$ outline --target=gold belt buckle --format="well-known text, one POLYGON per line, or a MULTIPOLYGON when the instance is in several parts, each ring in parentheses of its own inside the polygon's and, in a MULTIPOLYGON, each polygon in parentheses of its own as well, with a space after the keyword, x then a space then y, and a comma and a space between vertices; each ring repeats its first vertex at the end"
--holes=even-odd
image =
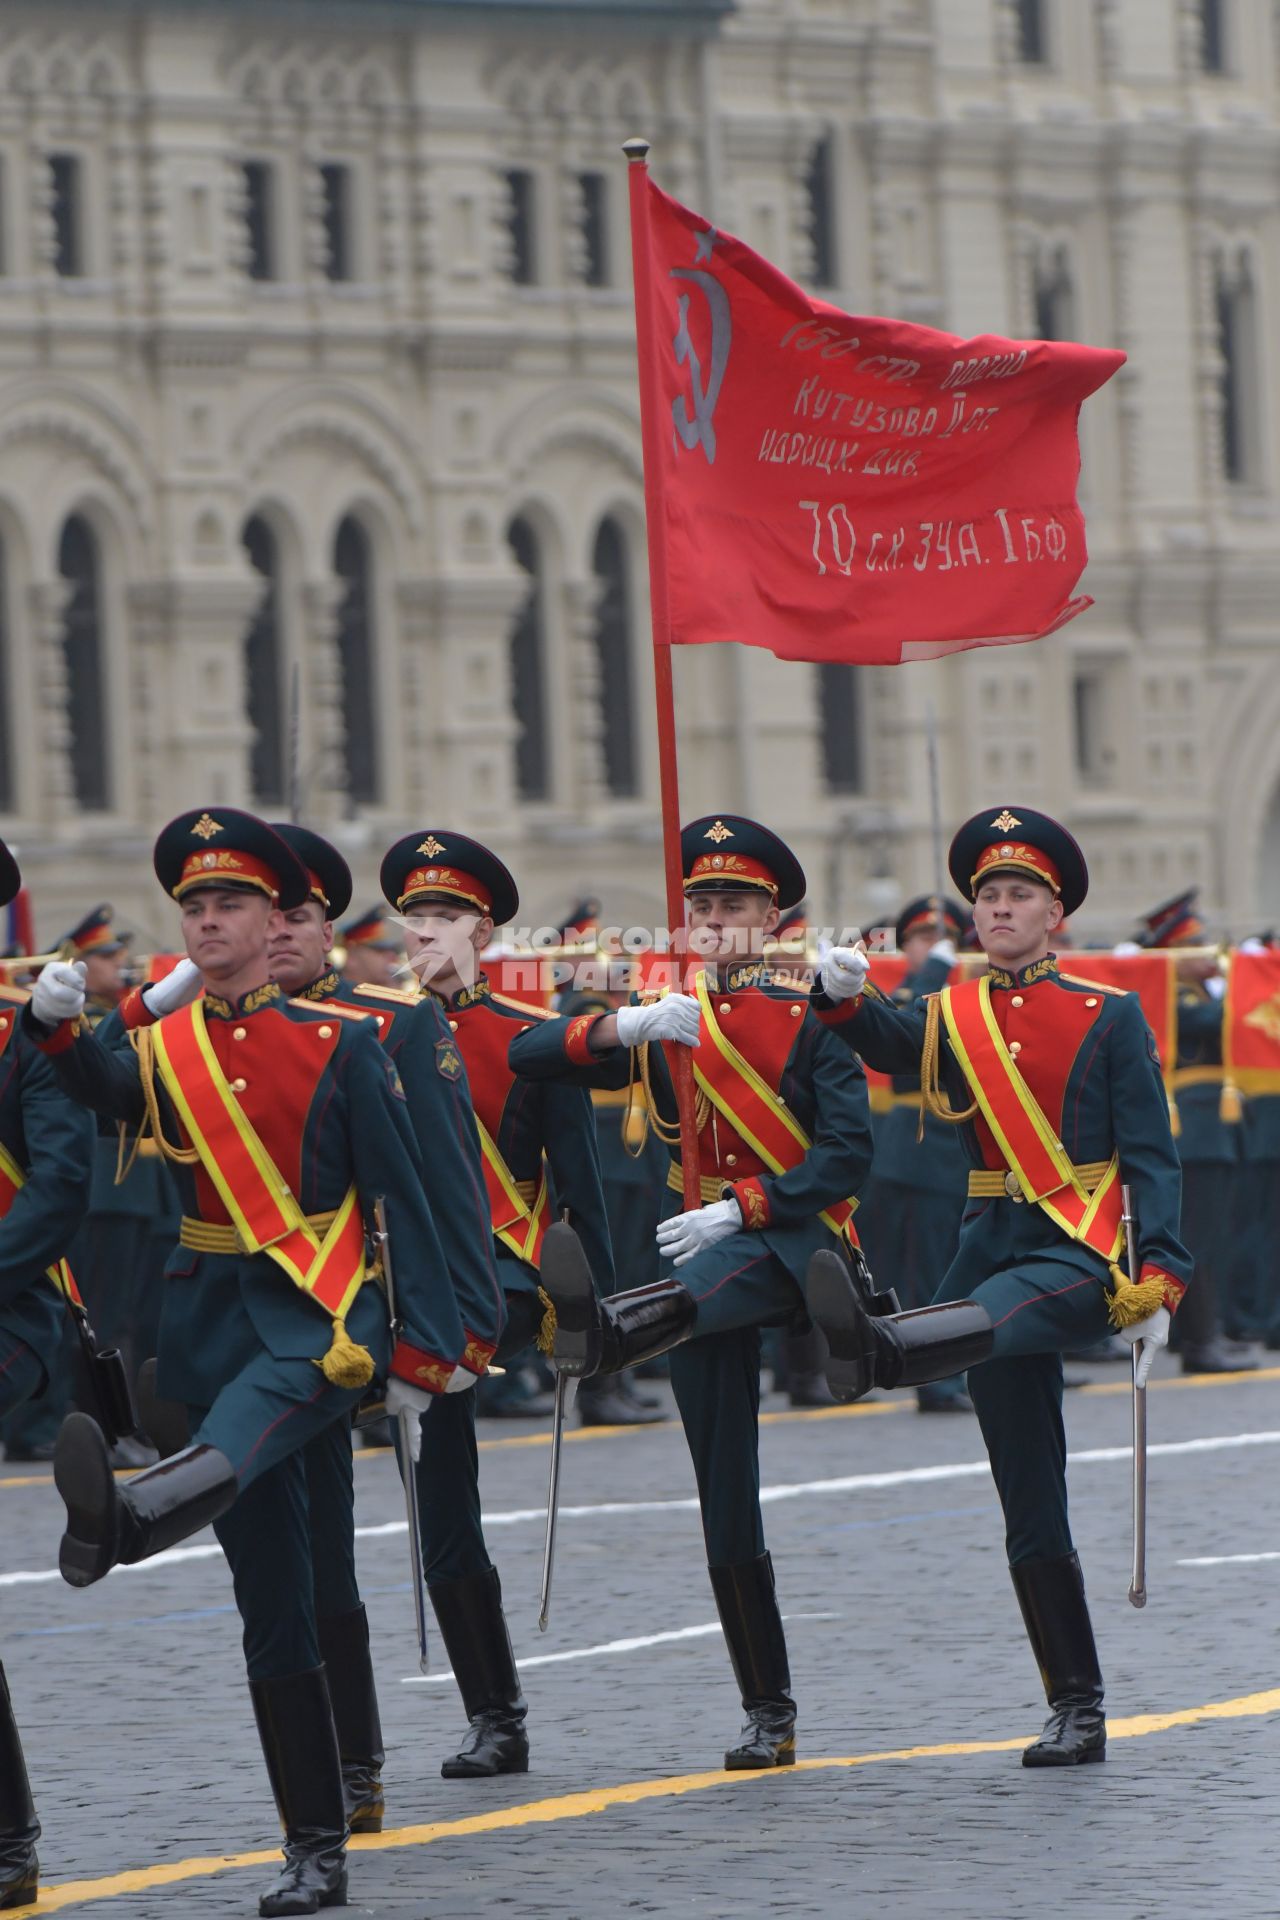
POLYGON ((1017 1175, 1010 1169, 1004 1176, 1004 1187, 1006 1195, 1016 1203, 1023 1203, 1024 1197, 1017 1175))

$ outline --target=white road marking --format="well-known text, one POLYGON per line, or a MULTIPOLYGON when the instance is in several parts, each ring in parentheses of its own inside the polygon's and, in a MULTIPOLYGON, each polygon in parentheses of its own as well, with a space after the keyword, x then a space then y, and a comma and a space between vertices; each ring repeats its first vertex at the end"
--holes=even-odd
MULTIPOLYGON (((761 1488, 760 1499, 764 1505, 806 1497, 886 1489, 988 1475, 989 1463, 983 1460, 851 1475, 761 1488)), ((1148 1457, 1171 1457, 1280 1444, 1280 1432, 1271 1430, 1151 1444, 1148 1457)), ((679 1499, 604 1503, 560 1507, 561 1519, 698 1511, 697 1497, 679 1499)), ((171 1549, 133 1565, 115 1567, 110 1575, 135 1574, 221 1555, 221 1548, 214 1542, 171 1549)), ((486 1528, 545 1522, 545 1506, 487 1512, 483 1515, 486 1528)), ((1130 1446, 1082 1450, 1069 1455, 1070 1467, 1130 1461, 1133 1452, 1130 1446)), ((0 1587, 46 1582, 60 1578, 56 1569, 18 1570, 0 1574, 0 1587)), ((356 1527, 356 1539, 384 1538, 407 1532, 406 1520, 356 1527)))
MULTIPOLYGON (((607 1655, 628 1653, 662 1644, 715 1635, 722 1631, 720 1621, 716 1621, 642 1636, 635 1636, 575 1649, 547 1654, 517 1656, 517 1667, 523 1669, 607 1655)), ((450 1670, 439 1674, 405 1676, 401 1684, 441 1685, 454 1680, 454 1673, 450 1670)), ((784 1614, 784 1623, 805 1620, 832 1620, 841 1616, 830 1612, 784 1614)))
POLYGON ((1280 1550, 1215 1556, 1205 1556, 1180 1559, 1174 1564, 1186 1567, 1214 1567, 1223 1565, 1248 1564, 1280 1561, 1280 1550))

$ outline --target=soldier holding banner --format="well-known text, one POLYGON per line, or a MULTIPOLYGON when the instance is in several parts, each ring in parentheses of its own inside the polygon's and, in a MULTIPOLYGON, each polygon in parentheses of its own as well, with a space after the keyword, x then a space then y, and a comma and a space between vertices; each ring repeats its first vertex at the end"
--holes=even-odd
POLYGON ((830 1027, 883 1071, 918 1071, 927 1111, 963 1129, 970 1195, 958 1251, 931 1306, 917 1313, 870 1320, 843 1274, 826 1272, 810 1286, 810 1300, 831 1345, 830 1384, 843 1399, 928 1377, 920 1361, 931 1317, 963 1303, 985 1336, 988 1358, 970 1368, 969 1383, 1004 1511, 1010 1572, 1051 1712, 1043 1733, 1023 1754, 1024 1766, 1066 1766, 1105 1758, 1103 1683, 1067 1511, 1061 1353, 1094 1344, 1115 1327, 1140 1349, 1142 1383, 1190 1278, 1191 1262, 1179 1238, 1179 1172, 1155 1044, 1136 997, 1060 974, 1051 943, 1061 919, 1083 903, 1089 882, 1083 853, 1062 826, 1030 808, 1006 806, 977 814, 957 832, 950 850, 951 879, 970 900, 989 966, 986 975, 897 1009, 869 984, 862 948, 837 948, 825 959, 814 1004, 830 1027), (1136 1196, 1139 1280, 1132 1285, 1122 1270, 1121 1181, 1136 1196))
POLYGON ((24 1015, 64 1088, 83 1104, 156 1141, 176 1172, 184 1202, 180 1245, 168 1265, 159 1357, 158 1392, 185 1405, 193 1442, 161 1464, 116 1484, 101 1431, 85 1414, 71 1414, 60 1433, 54 1477, 68 1511, 59 1562, 67 1582, 80 1587, 174 1545, 212 1521, 232 1568, 255 1716, 285 1835, 285 1870, 259 1906, 263 1915, 310 1912, 345 1900, 347 1827, 340 1759, 317 1627, 305 1449, 334 1425, 345 1435, 352 1410, 375 1374, 389 1375, 387 1404, 419 1409, 474 1384, 479 1365, 465 1336, 423 1190, 421 1164, 397 1072, 377 1041, 375 1024, 288 1000, 270 976, 268 946, 281 914, 307 900, 311 876, 289 847, 260 819, 217 805, 181 816, 158 836, 154 867, 163 889, 179 903, 190 965, 139 996, 128 1047, 108 1051, 82 1023, 83 977, 72 963, 46 967, 24 1015), (396 1241, 401 1330, 393 1348, 384 1299, 366 1262, 366 1218, 381 1197, 396 1241))
POLYGON ((796 1715, 783 1626, 759 1503, 758 1434, 760 1328, 804 1322, 806 1267, 816 1247, 857 1244, 852 1215, 872 1157, 865 1082, 854 1060, 807 1012, 804 993, 771 980, 762 958, 765 940, 806 889, 800 864, 780 838, 753 820, 727 814, 693 821, 681 834, 689 944, 706 961, 693 996, 671 993, 603 1015, 593 1012, 529 1026, 512 1042, 511 1063, 531 1080, 573 1074, 583 1085, 625 1087, 638 1080, 656 1128, 669 1146, 668 1210, 656 1233, 667 1277, 598 1302, 581 1252, 558 1226, 550 1231, 542 1281, 556 1312, 555 1359, 580 1377, 613 1372, 670 1351, 671 1379, 695 1467, 712 1586, 747 1718, 741 1741, 724 1756, 729 1770, 793 1765, 796 1715), (703 1205, 686 1210, 679 1130, 663 1040, 696 1047, 698 1184, 703 1205))

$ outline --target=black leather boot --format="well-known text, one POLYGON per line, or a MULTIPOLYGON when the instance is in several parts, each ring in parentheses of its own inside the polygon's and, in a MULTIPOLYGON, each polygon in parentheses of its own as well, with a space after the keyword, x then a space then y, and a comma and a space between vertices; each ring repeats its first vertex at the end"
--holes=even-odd
POLYGON ((320 1651, 325 1666, 341 1764, 346 1822, 351 1833, 381 1832, 385 1810, 381 1772, 385 1754, 371 1655, 367 1615, 363 1604, 346 1613, 317 1620, 320 1651))
POLYGON ((118 1563, 131 1564, 177 1544, 221 1515, 236 1498, 237 1481, 231 1464, 219 1450, 208 1446, 192 1446, 118 1485, 113 1476, 103 1431, 89 1416, 76 1411, 68 1415, 59 1433, 54 1463, 55 1484, 67 1507, 67 1525, 60 1544, 59 1567, 66 1582, 80 1588, 96 1582, 118 1563))
POLYGON ((541 1285, 555 1309, 556 1325, 553 1359, 558 1371, 579 1377, 620 1370, 658 1356, 692 1336, 697 1306, 687 1289, 676 1279, 666 1279, 601 1300, 596 1292, 587 1259, 576 1233, 567 1223, 557 1222, 549 1228, 544 1240, 540 1270, 541 1285))
POLYGON ((13 1712, 4 1669, 0 1665, 0 1911, 32 1905, 37 1900, 39 1869, 35 1846, 41 1831, 32 1800, 20 1737, 13 1712))
POLYGON ((665 1413, 647 1400, 640 1400, 626 1393, 622 1383, 628 1376, 616 1374, 596 1374, 581 1380, 575 1398, 575 1405, 583 1427, 620 1426, 661 1423, 666 1417, 665 1413))
POLYGON ((526 1710, 502 1603, 500 1582, 496 1568, 490 1567, 477 1574, 453 1581, 429 1583, 428 1590, 470 1726, 460 1751, 442 1764, 441 1773, 445 1779, 489 1777, 499 1774, 527 1772, 529 1748, 525 1724, 526 1710))
POLYGON ((1051 1712, 1041 1737, 1022 1753, 1024 1767, 1070 1766, 1104 1761, 1106 1742, 1103 1685, 1078 1556, 1075 1552, 1057 1559, 1021 1562, 1009 1569, 1051 1712))
POLYGON ((261 1896, 260 1916, 304 1915, 347 1904, 346 1840, 341 1767, 325 1668, 321 1666, 295 1675, 250 1682, 250 1691, 270 1782, 285 1834, 285 1866, 276 1884, 261 1896))
POLYGON ((726 1770, 755 1770, 794 1765, 796 1708, 790 1693, 790 1675, 782 1621, 777 1602, 771 1558, 767 1552, 754 1560, 734 1565, 709 1567, 711 1584, 747 1718, 740 1743, 725 1753, 726 1770))
POLYGON ((813 1255, 806 1274, 806 1298, 810 1315, 825 1335, 828 1347, 827 1380, 836 1401, 855 1401, 875 1387, 911 1387, 947 1378, 989 1358, 993 1339, 990 1318, 981 1304, 965 1300, 876 1317, 867 1313, 842 1258, 825 1249, 813 1255))
POLYGON ((1214 1275, 1201 1266, 1194 1275, 1173 1322, 1172 1338, 1180 1353, 1181 1371, 1186 1374, 1220 1374, 1255 1370, 1258 1363, 1256 1357, 1235 1347, 1224 1339, 1214 1275))

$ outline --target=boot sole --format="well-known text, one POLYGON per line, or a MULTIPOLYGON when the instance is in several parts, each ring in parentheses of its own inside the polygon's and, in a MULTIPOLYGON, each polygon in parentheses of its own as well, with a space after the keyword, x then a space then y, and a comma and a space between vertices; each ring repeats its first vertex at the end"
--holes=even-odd
POLYGON ((14 1910, 36 1904, 39 1897, 38 1875, 26 1882, 11 1887, 0 1893, 0 1911, 14 1910))
POLYGON ((590 1267, 575 1231, 559 1221, 549 1228, 544 1239, 539 1277, 542 1287, 553 1304, 557 1322, 552 1355, 553 1363, 558 1370, 574 1378, 590 1374, 598 1368, 602 1347, 600 1314, 590 1267))
POLYGON ((85 1587, 102 1578, 116 1562, 119 1530, 118 1499, 104 1436, 91 1417, 78 1412, 69 1414, 60 1430, 54 1456, 54 1484, 67 1509, 67 1526, 60 1543, 59 1566, 63 1579, 74 1587, 85 1587))
MULTIPOLYGON (((268 1920, 275 1920, 276 1916, 307 1913, 321 1910, 348 1906, 348 1878, 344 1868, 339 1884, 328 1892, 317 1894, 314 1906, 274 1904, 270 1895, 264 1896, 259 1905, 259 1915, 268 1920)), ((280 1896, 284 1900, 290 1896, 280 1896)))
POLYGON ((467 1779, 490 1778, 511 1774, 526 1774, 530 1768, 527 1754, 523 1757, 491 1766, 476 1766, 468 1763, 444 1762, 441 1768, 441 1777, 445 1779, 467 1779))
POLYGON ((836 1401, 845 1404, 864 1397, 874 1384, 874 1360, 863 1351, 865 1317, 847 1270, 840 1256, 826 1249, 813 1254, 807 1270, 805 1291, 807 1310, 826 1338, 829 1351, 825 1371, 826 1381, 836 1401))
POLYGON ((794 1766, 796 1758, 794 1746, 775 1754, 770 1760, 738 1757, 731 1753, 725 1753, 725 1771, 761 1771, 794 1766))
POLYGON ((1074 1755, 1057 1758, 1031 1757, 1030 1752, 1024 1752, 1021 1765, 1032 1770, 1055 1768, 1063 1768, 1086 1764, 1104 1763, 1107 1750, 1103 1747, 1084 1750, 1074 1755))

